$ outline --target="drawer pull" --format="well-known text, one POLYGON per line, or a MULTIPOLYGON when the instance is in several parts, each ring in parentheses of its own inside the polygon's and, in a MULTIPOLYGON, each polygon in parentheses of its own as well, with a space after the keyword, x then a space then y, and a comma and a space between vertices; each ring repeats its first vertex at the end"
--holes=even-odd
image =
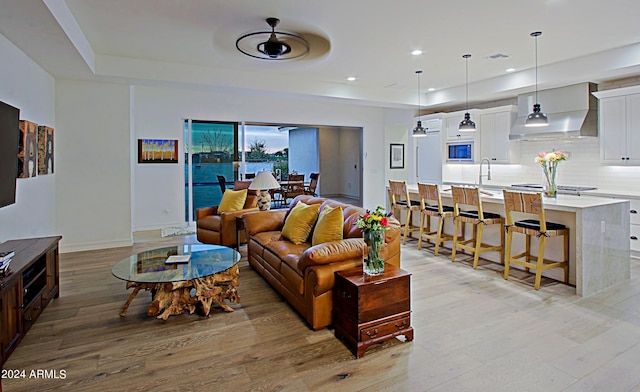
POLYGON ((636 236, 630 236, 630 239, 633 240, 638 240, 638 237, 636 236))
POLYGON ((406 320, 403 320, 400 324, 396 323, 395 322, 395 327, 398 329, 402 329, 407 325, 406 320))
POLYGON ((637 214, 638 213, 637 210, 630 210, 630 213, 633 214, 637 214))
POLYGON ((375 338, 378 334, 379 332, 377 328, 375 329, 374 330, 372 334, 371 331, 367 331, 366 334, 367 336, 371 338, 375 338))

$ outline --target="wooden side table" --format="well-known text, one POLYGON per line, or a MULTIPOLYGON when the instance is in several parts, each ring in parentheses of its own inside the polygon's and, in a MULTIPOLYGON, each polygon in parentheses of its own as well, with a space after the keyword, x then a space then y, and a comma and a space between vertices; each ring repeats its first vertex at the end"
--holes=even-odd
POLYGON ((374 344, 383 342, 400 335, 404 335, 407 341, 413 340, 413 329, 410 323, 410 273, 392 265, 385 263, 385 274, 374 277, 365 277, 361 268, 335 272, 333 319, 336 337, 342 340, 358 359, 363 356, 367 348, 374 344))

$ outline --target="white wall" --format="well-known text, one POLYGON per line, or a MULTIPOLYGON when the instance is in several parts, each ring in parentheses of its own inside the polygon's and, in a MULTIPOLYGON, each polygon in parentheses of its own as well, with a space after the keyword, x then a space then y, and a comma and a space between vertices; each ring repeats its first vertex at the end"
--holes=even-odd
MULTIPOLYGON (((60 250, 64 252, 131 245, 132 241, 131 226, 131 172, 130 165, 132 144, 130 138, 130 93, 128 85, 58 80, 56 84, 56 103, 57 127, 55 135, 56 161, 56 230, 63 235, 60 250)), ((162 183, 150 182, 156 193, 162 193, 165 187, 162 183)))
MULTIPOLYGON (((363 202, 365 206, 382 204, 386 201, 383 154, 387 153, 384 143, 385 122, 390 112, 411 112, 331 102, 322 102, 290 98, 211 91, 173 89, 156 87, 138 86, 135 90, 133 103, 134 111, 134 138, 157 137, 179 139, 181 152, 183 147, 181 119, 190 118, 203 120, 331 125, 363 127, 363 150, 368 158, 364 159, 363 176, 363 202)), ((135 194, 133 226, 134 230, 164 227, 184 221, 183 175, 176 164, 174 169, 165 165, 159 168, 160 173, 143 165, 134 165, 135 194)), ((325 185, 329 175, 321 161, 321 186, 325 185)), ((347 151, 341 152, 341 159, 352 154, 360 154, 351 147, 347 151)))
POLYGON ((387 179, 399 181, 407 180, 408 183, 412 182, 408 179, 409 173, 409 168, 412 162, 408 160, 414 156, 410 152, 412 145, 409 141, 408 131, 406 124, 397 124, 389 127, 387 132, 385 134, 385 144, 386 148, 385 163, 385 176, 387 179), (390 144, 404 144, 404 168, 398 168, 390 169, 390 144))
POLYGON ((309 181, 310 173, 319 171, 319 145, 318 136, 319 130, 316 128, 298 128, 289 131, 289 172, 295 170, 300 174, 305 174, 305 181, 309 181))
MULTIPOLYGON (((55 174, 17 181, 17 204, 0 209, 0 240, 33 236, 62 235, 61 252, 130 245, 132 241, 132 231, 169 226, 184 222, 183 172, 180 165, 136 165, 136 139, 141 138, 177 138, 183 151, 182 118, 193 118, 207 120, 312 124, 362 128, 362 152, 352 144, 360 141, 348 132, 341 136, 340 144, 346 147, 338 152, 349 159, 344 165, 351 165, 363 156, 363 205, 372 207, 386 201, 384 161, 381 157, 388 153, 384 143, 387 120, 406 110, 351 105, 347 102, 319 102, 311 99, 289 98, 215 91, 190 90, 83 81, 55 80, 1 35, 0 54, 11 61, 0 62, 0 99, 21 109, 21 118, 55 128, 55 174)), ((351 178, 348 173, 339 175, 339 182, 360 181, 359 176, 351 178)), ((325 184, 331 181, 329 172, 324 172, 320 181, 325 184)), ((321 162, 321 173, 327 166, 321 162)))
POLYGON ((340 144, 340 129, 337 127, 321 127, 319 133, 320 168, 319 193, 322 197, 338 196, 342 194, 342 169, 341 160, 335 159, 336 149, 340 144))
MULTIPOLYGON (((341 180, 341 194, 348 197, 361 200, 364 206, 370 205, 366 198, 362 200, 360 192, 361 172, 360 168, 361 162, 360 148, 363 135, 359 129, 346 129, 342 128, 339 133, 340 139, 339 150, 342 177, 341 180)), ((376 175, 379 169, 381 173, 384 173, 379 166, 384 163, 383 160, 365 159, 364 167, 375 165, 376 175)), ((373 156, 379 156, 380 151, 375 151, 373 156)))
POLYGON ((55 82, 52 76, 48 74, 2 35, 0 35, 0 72, 0 100, 20 109, 20 118, 44 125, 52 126, 55 130, 54 135, 55 173, 36 177, 17 180, 16 203, 0 209, 0 242, 10 239, 56 235, 61 234, 55 230, 55 205, 56 201, 55 182, 58 171, 57 160, 59 156, 57 149, 60 130, 56 125, 55 110, 55 82))

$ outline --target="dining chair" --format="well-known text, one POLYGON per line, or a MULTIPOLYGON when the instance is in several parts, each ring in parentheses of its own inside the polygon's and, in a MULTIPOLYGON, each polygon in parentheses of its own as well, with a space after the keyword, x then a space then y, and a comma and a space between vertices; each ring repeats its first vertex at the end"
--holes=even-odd
POLYGON ((287 184, 282 187, 283 193, 284 204, 288 206, 288 199, 292 199, 299 195, 304 195, 304 174, 289 174, 286 183, 287 184))
POLYGON ((217 175, 218 182, 221 190, 221 192, 223 195, 226 189, 226 181, 225 177, 221 175, 217 175))
POLYGON ((316 192, 316 190, 318 183, 320 173, 310 173, 310 181, 308 185, 309 186, 305 186, 304 193, 308 195, 318 196, 316 192))

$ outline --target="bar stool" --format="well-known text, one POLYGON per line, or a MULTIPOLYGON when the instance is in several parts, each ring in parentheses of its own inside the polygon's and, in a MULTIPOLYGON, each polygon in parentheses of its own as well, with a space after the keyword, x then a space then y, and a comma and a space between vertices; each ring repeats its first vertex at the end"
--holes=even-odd
POLYGON ((396 210, 406 211, 406 222, 404 225, 404 233, 403 244, 406 244, 406 240, 409 233, 419 231, 420 227, 412 224, 412 211, 420 211, 420 202, 416 200, 411 200, 407 187, 406 181, 397 181, 389 180, 390 190, 389 189, 390 194, 391 206, 393 213, 397 216, 399 221, 401 221, 400 216, 396 214, 396 210))
POLYGON ((526 193, 503 190, 507 224, 506 228, 507 234, 504 279, 508 279, 510 263, 514 263, 525 267, 527 273, 530 268, 536 271, 534 289, 539 291, 542 272, 554 268, 564 268, 564 283, 568 284, 569 252, 569 229, 562 224, 546 222, 541 193, 526 193), (563 261, 553 261, 544 258, 547 238, 564 236, 563 261), (525 234, 526 238, 525 252, 512 256, 511 251, 513 232, 525 234), (513 222, 512 212, 531 215, 537 215, 538 220, 528 219, 513 222), (538 256, 531 256, 531 236, 539 238, 538 256))
MULTIPOLYGON (((453 218, 453 206, 443 205, 440 194, 439 189, 437 184, 433 184, 417 183, 420 197, 421 209, 420 231, 418 243, 418 249, 422 249, 422 244, 423 238, 433 242, 435 245, 434 255, 438 256, 439 250, 439 245, 445 242, 453 240, 453 236, 444 234, 443 229, 445 219, 449 218, 453 218), (438 217, 438 228, 434 232, 431 228, 431 217, 438 217), (427 222, 425 227, 425 217, 427 222), (427 232, 424 231, 426 228, 427 232)), ((464 231, 464 227, 461 229, 464 231)))
POLYGON ((452 254, 452 262, 455 261, 456 252, 458 248, 469 251, 474 255, 473 268, 476 270, 480 254, 491 251, 499 251, 501 262, 504 260, 504 229, 505 219, 498 214, 487 212, 483 212, 478 188, 451 186, 454 205, 454 228, 452 254), (482 241, 484 226, 495 224, 500 225, 500 245, 493 245, 483 244, 482 241), (458 241, 458 228, 461 223, 469 223, 473 225, 473 235, 471 239, 465 240, 463 231, 463 241, 458 241), (474 208, 474 210, 462 211, 460 209, 461 204, 474 208))

